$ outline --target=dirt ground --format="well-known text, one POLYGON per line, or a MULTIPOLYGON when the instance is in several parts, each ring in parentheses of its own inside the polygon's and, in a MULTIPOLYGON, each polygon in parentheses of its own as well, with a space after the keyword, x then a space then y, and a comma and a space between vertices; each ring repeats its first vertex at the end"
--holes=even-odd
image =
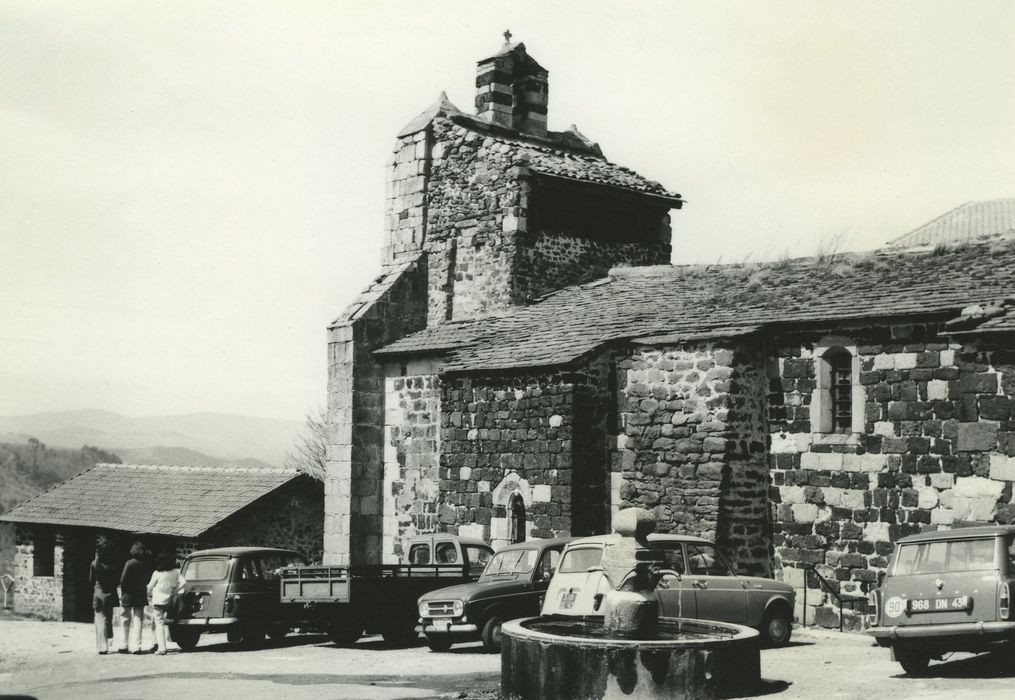
MULTIPOLYGON (((424 645, 406 649, 386 649, 379 638, 365 638, 350 649, 339 649, 319 635, 292 635, 281 643, 255 650, 241 650, 226 642, 224 635, 205 636, 195 652, 183 653, 171 644, 169 656, 96 655, 89 624, 44 622, 0 618, 0 694, 27 694, 43 700, 67 700, 81 698, 121 698, 215 700, 234 697, 297 700, 325 698, 379 700, 402 698, 467 698, 471 700, 495 700, 499 684, 499 656, 484 654, 478 645, 457 646, 447 653, 432 653, 424 645)), ((954 699, 963 698, 1015 698, 1015 664, 1007 654, 980 655, 959 654, 932 666, 928 678, 907 678, 885 649, 874 647, 865 635, 797 629, 790 647, 762 651, 763 686, 757 695, 776 698, 868 699, 877 697, 954 699)))

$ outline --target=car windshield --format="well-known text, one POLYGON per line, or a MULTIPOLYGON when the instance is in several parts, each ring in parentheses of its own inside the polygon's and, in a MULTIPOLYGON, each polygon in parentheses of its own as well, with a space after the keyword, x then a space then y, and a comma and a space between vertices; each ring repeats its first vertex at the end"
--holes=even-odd
POLYGON ((572 549, 565 553, 558 569, 559 573, 582 573, 586 572, 588 568, 599 565, 602 559, 603 549, 597 546, 572 549))
POLYGON ((995 545, 993 539, 980 539, 976 540, 964 540, 914 543, 901 545, 892 575, 944 573, 995 569, 994 554, 995 545))
POLYGON ((502 551, 493 556, 483 573, 483 577, 487 577, 508 574, 523 574, 531 572, 535 565, 538 553, 536 549, 519 549, 521 550, 502 551))
POLYGON ((225 558, 197 558, 187 562, 181 574, 187 581, 202 580, 221 580, 226 577, 228 569, 228 560, 225 558))

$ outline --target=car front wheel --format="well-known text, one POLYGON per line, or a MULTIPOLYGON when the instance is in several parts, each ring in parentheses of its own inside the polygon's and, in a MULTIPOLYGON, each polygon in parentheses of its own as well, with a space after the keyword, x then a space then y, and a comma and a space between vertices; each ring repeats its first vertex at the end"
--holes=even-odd
POLYGON ((785 609, 775 608, 767 611, 763 619, 760 631, 764 641, 773 646, 783 646, 789 642, 792 632, 792 622, 789 614, 785 609))
POLYGON ((485 650, 492 653, 496 653, 500 651, 501 647, 501 634, 502 620, 495 615, 487 620, 482 630, 482 641, 485 650))
POLYGON ((429 648, 435 652, 444 652, 450 649, 452 642, 449 635, 437 633, 438 634, 430 634, 426 635, 426 641, 429 648))

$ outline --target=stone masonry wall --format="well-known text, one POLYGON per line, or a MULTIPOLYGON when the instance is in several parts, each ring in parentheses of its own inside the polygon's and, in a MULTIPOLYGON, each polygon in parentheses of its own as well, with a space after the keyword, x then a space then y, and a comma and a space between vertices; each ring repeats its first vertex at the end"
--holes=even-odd
POLYGON ((480 317, 515 303, 511 278, 517 253, 516 233, 524 230, 528 185, 517 178, 517 155, 512 147, 495 139, 461 127, 446 119, 436 119, 433 124, 434 144, 427 188, 425 249, 429 257, 430 273, 429 298, 430 326, 446 321, 480 317))
MULTIPOLYGON (((853 599, 858 614, 865 610, 865 596, 886 566, 898 538, 924 530, 972 524, 1015 522, 1015 506, 1010 502, 1015 471, 1015 424, 1012 420, 1015 353, 962 345, 937 336, 934 328, 898 325, 878 331, 841 331, 856 344, 864 399, 863 432, 849 435, 813 434, 810 409, 815 389, 817 337, 780 339, 770 375, 772 497, 776 527, 776 554, 784 579, 801 589, 808 586, 808 620, 838 627, 838 608, 806 569, 812 565, 845 599, 853 599)), ((846 607, 846 626, 859 625, 859 620, 846 607)))
POLYGON ((655 510, 659 531, 699 535, 715 541, 741 573, 771 575, 771 528, 767 512, 764 417, 765 385, 760 357, 729 345, 701 343, 678 346, 636 348, 618 362, 624 432, 619 438, 612 477, 614 507, 635 505, 655 510))
MULTIPOLYGON (((447 380, 442 387, 440 480, 441 502, 439 511, 440 529, 502 542, 506 541, 507 498, 516 486, 527 502, 527 536, 540 538, 605 531, 603 506, 605 495, 592 499, 587 485, 592 481, 603 482, 606 455, 605 442, 598 451, 600 465, 575 459, 576 422, 589 416, 576 415, 576 407, 582 404, 591 373, 587 369, 581 372, 565 372, 509 377, 462 377, 447 380), (600 516, 590 515, 574 518, 589 528, 589 532, 572 532, 572 518, 578 505, 574 494, 580 493, 587 507, 600 509, 600 516)), ((594 416, 590 422, 602 425, 602 416, 594 416)), ((594 457, 595 451, 585 445, 585 454, 594 457)), ((583 430, 591 437, 591 428, 583 430)))
POLYGON ((57 534, 54 550, 53 576, 34 576, 34 531, 32 527, 18 525, 16 533, 14 608, 19 614, 31 615, 50 620, 63 620, 63 539, 57 534))
POLYGON ((405 364, 393 363, 385 367, 384 513, 383 552, 385 563, 398 563, 403 553, 403 541, 415 535, 439 531, 437 514, 439 483, 438 458, 440 447, 440 382, 435 361, 415 360, 405 364))
MULTIPOLYGON (((445 118, 437 118, 431 128, 432 148, 426 149, 419 142, 411 152, 416 161, 405 160, 403 175, 426 172, 425 201, 419 210, 425 214, 423 247, 429 259, 429 325, 481 317, 567 286, 600 278, 616 265, 652 265, 670 262, 670 227, 667 207, 629 198, 582 194, 569 190, 544 192, 534 179, 527 155, 517 144, 466 129, 445 118), (534 198, 543 203, 541 213, 530 209, 534 198)), ((406 219, 391 218, 389 225, 414 226, 417 209, 407 209, 398 214, 406 219)), ((395 159, 409 158, 409 147, 404 145, 395 159)))
POLYGON ((584 283, 607 276, 610 269, 618 265, 644 266, 669 263, 669 244, 656 243, 601 241, 586 238, 550 233, 540 233, 522 250, 527 262, 520 272, 518 284, 521 294, 527 298, 535 298, 566 286, 584 283))
POLYGON ((385 230, 385 243, 382 252, 382 260, 385 265, 396 264, 413 260, 419 256, 423 246, 426 230, 426 188, 429 172, 433 134, 428 128, 398 138, 394 147, 392 160, 387 167, 385 206, 386 223, 385 230))
POLYGON ((323 484, 305 475, 242 509, 202 535, 196 543, 196 548, 204 548, 228 546, 255 546, 284 548, 298 551, 311 561, 321 561, 323 553, 324 502, 323 493, 323 484))
POLYGON ((424 327, 426 323, 427 274, 425 256, 414 261, 391 266, 347 310, 329 331, 328 360, 328 418, 327 473, 325 483, 324 560, 326 564, 380 563, 382 550, 384 483, 384 413, 385 387, 383 367, 372 355, 373 350, 424 327))

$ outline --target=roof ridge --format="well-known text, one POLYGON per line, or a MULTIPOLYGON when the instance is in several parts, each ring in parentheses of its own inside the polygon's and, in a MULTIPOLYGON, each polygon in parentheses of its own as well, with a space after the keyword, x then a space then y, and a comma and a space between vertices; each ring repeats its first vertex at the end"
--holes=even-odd
POLYGON ((168 465, 137 463, 97 463, 95 467, 105 467, 125 469, 152 470, 197 471, 230 472, 243 473, 299 473, 295 468, 285 467, 246 467, 203 465, 182 465, 176 464, 168 465))

